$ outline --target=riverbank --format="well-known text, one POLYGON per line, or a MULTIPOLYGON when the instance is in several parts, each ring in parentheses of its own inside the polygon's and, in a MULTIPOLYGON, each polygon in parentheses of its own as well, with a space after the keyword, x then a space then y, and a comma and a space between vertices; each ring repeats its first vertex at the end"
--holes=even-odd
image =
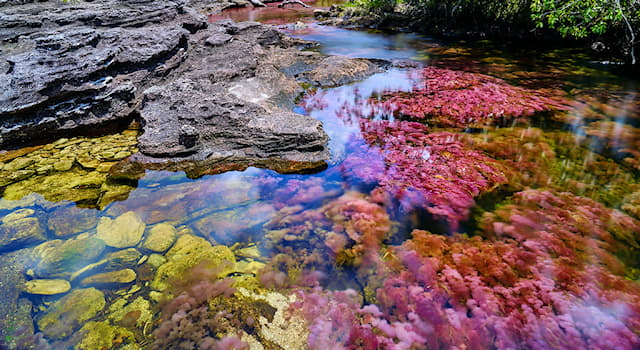
POLYGON ((411 2, 397 4, 393 1, 370 2, 364 1, 355 1, 332 7, 329 11, 318 11, 315 16, 322 24, 348 28, 374 29, 395 32, 416 32, 442 39, 473 40, 483 40, 487 39, 504 42, 512 47, 537 47, 541 49, 574 47, 589 50, 594 60, 607 65, 627 65, 630 72, 637 73, 635 65, 628 64, 632 58, 624 38, 624 33, 611 32, 600 35, 590 35, 580 38, 565 36, 549 28, 536 25, 531 19, 529 11, 501 14, 505 17, 494 18, 486 14, 475 14, 466 10, 451 9, 451 12, 442 13, 431 9, 425 9, 411 2))

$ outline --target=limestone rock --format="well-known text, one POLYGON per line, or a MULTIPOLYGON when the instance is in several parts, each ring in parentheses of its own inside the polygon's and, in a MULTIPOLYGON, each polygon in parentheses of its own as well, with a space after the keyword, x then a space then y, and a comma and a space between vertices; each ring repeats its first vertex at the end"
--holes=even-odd
POLYGON ((141 239, 145 229, 146 225, 135 212, 130 211, 121 215, 114 220, 107 217, 102 217, 97 227, 97 237, 101 239, 109 246, 119 248, 131 247, 136 245, 141 239))
POLYGON ((331 56, 324 59, 311 71, 303 74, 304 77, 310 84, 328 87, 341 85, 364 79, 375 72, 380 71, 378 67, 370 61, 363 59, 352 59, 341 56, 331 56))
POLYGON ((81 237, 68 240, 52 240, 44 243, 34 248, 32 254, 36 264, 34 268, 34 274, 39 277, 63 277, 71 275, 72 272, 92 262, 101 255, 105 248, 105 245, 103 241, 94 237, 81 237))
POLYGON ((193 159, 202 159, 205 154, 212 158, 222 158, 232 156, 254 157, 259 158, 280 157, 291 161, 314 162, 328 159, 326 145, 328 138, 318 121, 310 117, 299 115, 285 110, 270 112, 256 104, 243 101, 205 79, 181 79, 166 85, 156 86, 146 90, 141 111, 141 115, 145 123, 145 133, 139 137, 140 149, 144 154, 156 157, 171 157, 193 155, 193 159))
POLYGON ((82 280, 81 283, 84 286, 106 286, 116 284, 127 284, 132 282, 136 280, 137 275, 134 270, 128 269, 124 269, 122 270, 114 271, 96 274, 88 277, 82 280))
POLYGON ((32 170, 7 171, 6 171, 0 171, 0 187, 4 187, 13 183, 18 182, 33 176, 36 172, 32 170))
POLYGON ((52 304, 41 317, 37 319, 36 323, 39 329, 48 337, 56 339, 61 339, 69 335, 86 321, 92 318, 105 307, 106 302, 102 292, 94 288, 89 288, 85 289, 77 289, 66 295, 52 304))
POLYGON ((159 267, 156 275, 151 284, 152 288, 159 291, 164 291, 169 287, 169 283, 172 278, 181 278, 186 271, 204 261, 208 261, 212 268, 220 269, 220 275, 225 275, 235 270, 235 256, 227 246, 213 246, 203 238, 191 235, 184 235, 179 237, 175 244, 166 254, 167 262, 159 267))
POLYGON ((44 241, 46 238, 44 235, 45 231, 39 220, 35 215, 34 209, 19 209, 9 214, 5 215, 0 222, 0 252, 19 249, 28 245, 44 241))
POLYGON ((23 287, 23 290, 27 293, 31 294, 44 295, 49 295, 62 294, 67 292, 71 289, 71 285, 67 280, 59 279, 35 279, 26 282, 23 287))
POLYGON ((7 186, 4 192, 4 197, 8 199, 18 199, 34 192, 41 194, 47 200, 53 202, 65 201, 86 202, 97 201, 100 195, 100 187, 106 178, 106 174, 79 169, 73 169, 67 172, 58 172, 47 175, 41 175, 28 178, 7 186))
POLYGON ((234 38, 230 35, 225 33, 214 33, 205 40, 205 44, 212 46, 219 46, 223 44, 232 40, 234 38))
POLYGON ((0 55, 0 61, 13 63, 10 70, 0 70, 0 116, 3 121, 0 125, 0 146, 10 145, 14 146, 29 142, 35 137, 62 135, 89 131, 97 126, 115 126, 126 118, 135 97, 136 85, 149 76, 152 67, 163 62, 183 44, 188 32, 180 27, 179 22, 172 25, 150 26, 145 25, 176 19, 181 11, 181 3, 170 1, 135 1, 123 6, 121 2, 113 0, 66 7, 62 12, 55 6, 40 3, 3 7, 3 16, 0 20, 0 41, 6 49, 0 55), (119 81, 114 76, 127 74, 132 71, 141 71, 138 75, 119 81), (132 25, 127 29, 123 24, 132 25))

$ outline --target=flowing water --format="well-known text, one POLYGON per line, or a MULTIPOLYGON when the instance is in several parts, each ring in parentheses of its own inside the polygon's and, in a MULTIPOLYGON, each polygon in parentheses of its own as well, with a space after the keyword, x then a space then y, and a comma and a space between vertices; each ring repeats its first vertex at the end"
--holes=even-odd
MULTIPOLYGON (((15 181, 3 187, 0 208, 2 235, 1 275, 3 340, 7 347, 55 349, 73 346, 84 349, 208 348, 207 337, 253 334, 252 348, 397 349, 448 348, 558 348, 631 349, 640 347, 640 150, 640 106, 637 81, 615 67, 600 64, 578 49, 529 50, 488 42, 445 41, 408 33, 389 34, 341 29, 311 24, 282 26, 290 35, 319 42, 322 53, 386 60, 385 70, 350 85, 306 91, 295 111, 321 120, 330 138, 331 159, 327 169, 316 174, 288 175, 255 168, 192 179, 181 173, 148 171, 137 183, 111 183, 106 174, 114 162, 135 152, 135 129, 100 138, 76 138, 0 155, 3 170, 11 170, 15 181), (475 104, 497 104, 495 90, 514 101, 514 118, 505 117, 491 123, 466 118, 462 126, 440 118, 410 118, 387 101, 396 96, 409 108, 436 108, 446 115, 442 106, 428 106, 430 100, 419 100, 424 85, 456 82, 448 74, 470 83, 472 92, 456 103, 472 117, 475 104), (556 100, 563 107, 532 113, 530 97, 556 100), (260 292, 278 300, 267 307, 258 302, 260 292), (238 290, 235 294, 219 279, 230 275, 238 290), (180 295, 187 299, 167 302, 167 295, 180 295), (268 327, 272 324, 285 329, 285 336, 268 327), (476 74, 455 75, 454 70, 476 74)), ((269 15, 249 19, 273 20, 269 15)), ((299 21, 297 14, 283 21, 299 21)))

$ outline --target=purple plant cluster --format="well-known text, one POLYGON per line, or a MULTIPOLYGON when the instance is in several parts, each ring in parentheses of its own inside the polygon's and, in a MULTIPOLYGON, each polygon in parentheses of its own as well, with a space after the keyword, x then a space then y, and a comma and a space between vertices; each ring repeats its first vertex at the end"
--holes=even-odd
POLYGON ((493 124, 502 119, 510 119, 531 116, 538 112, 567 109, 566 104, 561 100, 548 97, 534 90, 513 86, 503 80, 486 75, 432 67, 426 67, 421 71, 424 84, 416 87, 409 93, 390 93, 380 103, 384 109, 399 117, 406 117, 417 120, 426 120, 432 126, 464 128, 473 124, 493 124))
POLYGON ((389 349, 490 349, 494 348, 567 349, 634 349, 640 347, 640 286, 624 278, 623 264, 616 255, 620 245, 638 244, 639 222, 617 211, 605 208, 592 200, 565 193, 528 190, 515 195, 513 202, 484 217, 486 237, 442 236, 415 229, 411 239, 394 249, 393 256, 378 260, 378 271, 387 272, 383 282, 370 282, 376 286, 376 301, 362 307, 358 294, 353 291, 326 291, 318 287, 298 290, 298 302, 291 307, 291 312, 299 313, 308 320, 310 329, 309 344, 312 349, 361 349, 366 348, 389 349), (613 239, 611 231, 624 242, 613 239))
MULTIPOLYGON (((584 158, 583 151, 559 150, 555 146, 569 144, 560 133, 550 134, 534 128, 496 131, 487 137, 437 131, 421 123, 399 120, 374 120, 371 115, 405 117, 437 127, 463 127, 492 124, 502 119, 526 117, 544 111, 567 108, 562 100, 549 98, 541 92, 515 87, 490 76, 427 67, 422 71, 426 84, 409 93, 389 93, 380 100, 366 99, 364 109, 346 105, 335 113, 347 123, 359 125, 361 131, 348 142, 346 159, 334 169, 356 189, 368 195, 358 197, 350 192, 312 213, 296 213, 299 223, 304 222, 316 247, 329 248, 337 264, 346 251, 362 258, 350 261, 360 290, 321 287, 319 283, 296 289, 297 300, 288 311, 306 318, 310 332, 308 343, 312 349, 640 349, 640 287, 634 279, 640 240, 640 221, 591 199, 562 191, 562 186, 576 191, 585 188, 578 175, 597 162, 593 159, 559 167, 562 157, 584 158), (447 237, 422 230, 413 230, 411 238, 396 246, 389 245, 388 234, 371 229, 363 242, 360 232, 369 228, 394 226, 394 207, 404 215, 420 207, 433 219, 447 223, 447 237), (478 196, 490 193, 502 186, 515 193, 496 209, 477 216, 477 230, 472 237, 455 233, 469 216, 478 196), (554 183, 558 171, 566 171, 577 179, 554 183), (390 216, 372 215, 378 208, 387 208, 390 216), (365 213, 365 224, 357 225, 358 213, 365 213), (308 226, 323 220, 339 225, 308 226), (528 186, 547 188, 536 190, 528 186)), ((307 104, 322 106, 322 93, 310 99, 307 104)))
POLYGON ((470 210, 475 204, 474 198, 507 182, 506 168, 497 161, 459 141, 457 135, 449 132, 439 132, 429 133, 427 127, 420 123, 401 121, 369 121, 361 120, 362 136, 368 147, 361 152, 354 152, 343 163, 341 169, 348 176, 375 184, 372 196, 375 200, 393 207, 397 202, 401 211, 406 213, 416 208, 423 208, 437 221, 445 222, 450 232, 456 231, 461 221, 468 219, 470 210))
POLYGON ((250 346, 235 336, 220 337, 219 334, 226 334, 237 322, 236 317, 231 313, 223 308, 218 310, 212 305, 218 297, 229 299, 237 291, 232 286, 234 282, 232 278, 217 279, 217 270, 208 268, 207 263, 203 262, 186 273, 183 279, 174 281, 172 285, 172 291, 176 296, 165 303, 162 312, 162 321, 153 334, 155 340, 148 349, 172 349, 191 350, 196 349, 219 350, 247 350, 250 346))

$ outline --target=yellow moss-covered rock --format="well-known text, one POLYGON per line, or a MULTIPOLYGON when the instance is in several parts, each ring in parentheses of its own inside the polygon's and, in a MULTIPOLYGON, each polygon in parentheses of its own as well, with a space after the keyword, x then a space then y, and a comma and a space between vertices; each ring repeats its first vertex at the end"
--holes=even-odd
POLYGON ((97 237, 101 239, 109 246, 119 248, 131 247, 137 244, 141 239, 146 226, 145 224, 135 212, 130 211, 121 215, 114 220, 107 217, 102 217, 97 227, 97 237))
POLYGON ((138 297, 130 303, 126 305, 126 300, 120 299, 109 308, 110 313, 108 317, 114 324, 121 326, 143 328, 148 323, 152 321, 153 314, 151 310, 151 302, 143 297, 138 297), (117 303, 120 301, 125 301, 123 302, 117 303))
POLYGON ((68 294, 52 304, 47 310, 43 316, 38 319, 36 323, 39 329, 49 338, 60 339, 67 337, 84 322, 92 318, 105 307, 106 302, 102 292, 94 288, 89 288, 85 289, 77 289, 68 294))
MULTIPOLYGON (((75 347, 76 350, 90 350, 113 349, 122 349, 127 345, 135 342, 135 338, 133 333, 125 328, 111 325, 107 322, 96 322, 92 321, 85 324, 80 331, 80 332, 85 334, 82 340, 75 347)), ((134 348, 128 347, 128 349, 136 349, 134 348)))
POLYGON ((150 286, 156 290, 163 291, 167 289, 169 281, 173 278, 180 278, 188 270, 203 261, 208 261, 212 268, 216 268, 220 269, 220 275, 225 275, 235 270, 235 256, 229 248, 225 246, 213 246, 203 238, 187 234, 179 237, 175 244, 166 254, 167 262, 159 267, 155 277, 150 286))
POLYGON ((69 282, 65 280, 61 279, 36 279, 25 282, 23 289, 26 293, 32 294, 43 295, 52 295, 65 293, 69 291, 71 287, 69 282))
POLYGON ((147 235, 145 239, 142 244, 142 248, 155 252, 163 252, 167 250, 171 247, 175 241, 177 233, 176 228, 172 225, 165 223, 162 223, 155 225, 148 230, 147 235))

